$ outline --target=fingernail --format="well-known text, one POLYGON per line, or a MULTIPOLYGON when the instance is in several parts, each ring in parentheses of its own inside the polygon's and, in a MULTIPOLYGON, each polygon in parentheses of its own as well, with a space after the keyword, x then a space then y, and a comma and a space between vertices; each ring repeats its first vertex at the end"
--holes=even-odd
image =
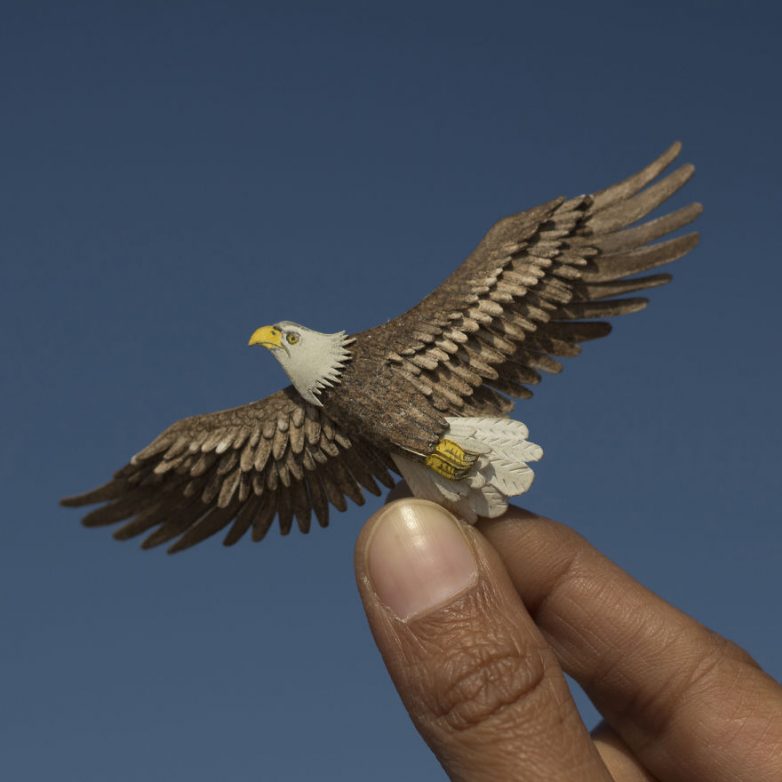
POLYGON ((476 583, 478 576, 478 569, 474 552, 453 516, 436 504, 418 500, 407 500, 390 506, 378 521, 368 544, 367 563, 368 574, 378 598, 400 619, 407 620, 450 602, 456 596, 476 583))

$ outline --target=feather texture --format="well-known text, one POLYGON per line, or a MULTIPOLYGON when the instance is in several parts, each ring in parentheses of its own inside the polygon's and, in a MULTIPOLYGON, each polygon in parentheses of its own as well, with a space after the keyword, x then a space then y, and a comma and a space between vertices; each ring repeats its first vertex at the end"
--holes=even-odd
POLYGON ((344 511, 348 499, 361 505, 364 491, 376 494, 395 483, 389 471, 399 467, 415 493, 472 515, 495 516, 513 495, 528 490, 533 475, 527 463, 540 458, 540 449, 526 440, 526 430, 521 423, 499 419, 512 409, 511 397, 529 398, 542 373, 559 373, 563 365, 559 358, 580 355, 582 343, 607 336, 612 327, 602 319, 643 310, 648 300, 630 295, 667 284, 669 273, 646 273, 680 259, 698 243, 697 233, 665 238, 690 224, 702 211, 696 203, 646 221, 648 215, 676 193, 693 176, 690 164, 662 175, 681 152, 678 142, 638 173, 595 194, 555 199, 497 222, 470 255, 437 289, 400 317, 350 338, 339 332, 335 351, 305 363, 313 377, 288 362, 304 397, 292 387, 245 406, 176 422, 141 451, 103 487, 63 501, 64 506, 101 505, 83 519, 87 527, 123 523, 114 534, 119 540, 145 534, 145 549, 172 541, 170 551, 182 550, 226 529, 225 545, 233 545, 250 532, 254 541, 264 538, 276 517, 283 535, 295 526, 307 533, 314 518, 322 527, 328 525, 330 505, 344 511), (423 463, 447 432, 480 455, 479 466, 463 481, 447 481, 423 463))
POLYGON ((541 447, 528 441, 528 429, 521 422, 506 418, 462 417, 448 417, 446 437, 467 451, 477 456, 477 460, 466 477, 460 481, 449 480, 420 463, 405 457, 394 456, 394 460, 414 495, 445 505, 466 521, 474 523, 479 516, 491 518, 501 515, 508 507, 508 497, 525 493, 533 482, 534 474, 528 463, 540 460, 543 454, 541 447))
POLYGON ((415 366, 417 386, 432 397, 440 391, 438 409, 447 414, 464 413, 468 407, 488 415, 508 412, 509 402, 504 396, 478 391, 487 388, 528 399, 531 394, 526 385, 539 379, 521 378, 518 367, 558 372, 562 366, 549 355, 574 356, 580 352, 578 342, 606 335, 611 328, 599 319, 640 311, 648 304, 645 298, 614 298, 663 285, 670 281, 670 275, 632 276, 678 260, 698 243, 696 232, 653 244, 650 243, 691 223, 703 210, 695 203, 639 225, 632 226, 673 195, 691 178, 694 168, 686 164, 663 178, 657 179, 679 153, 682 145, 676 143, 639 173, 597 193, 569 199, 559 198, 496 223, 468 259, 436 290, 399 318, 356 337, 359 345, 366 334, 389 347, 386 357, 400 374, 415 366), (409 332, 429 329, 438 335, 447 312, 449 341, 460 349, 446 352, 408 339, 409 332), (468 383, 452 381, 466 371, 470 372, 468 383))
POLYGON ((379 495, 378 482, 389 488, 394 485, 389 457, 357 438, 350 438, 322 410, 304 401, 291 387, 260 401, 226 411, 188 418, 174 424, 134 457, 108 484, 94 491, 61 501, 64 506, 78 507, 104 501, 105 505, 85 516, 85 526, 100 526, 125 522, 114 535, 122 540, 149 532, 143 546, 148 549, 175 539, 169 552, 184 550, 232 525, 224 541, 226 545, 234 545, 252 527, 254 540, 262 539, 277 515, 283 535, 289 531, 294 517, 303 533, 310 529, 310 515, 313 510, 322 526, 328 525, 328 497, 340 510, 345 508, 344 495, 363 505, 362 489, 379 495), (186 467, 180 475, 174 467, 178 465, 186 467))

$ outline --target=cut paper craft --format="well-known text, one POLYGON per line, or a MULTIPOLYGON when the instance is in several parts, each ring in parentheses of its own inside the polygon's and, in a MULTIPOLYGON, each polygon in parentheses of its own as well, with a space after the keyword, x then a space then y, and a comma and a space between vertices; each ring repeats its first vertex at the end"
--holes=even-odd
POLYGON ((613 186, 590 195, 555 199, 497 222, 466 260, 433 292, 397 319, 355 335, 321 333, 287 320, 255 330, 249 343, 269 349, 293 384, 259 401, 224 411, 182 419, 169 427, 99 489, 61 501, 68 507, 101 504, 82 520, 89 528, 123 522, 113 535, 121 540, 144 534, 144 549, 170 542, 169 552, 183 550, 225 529, 224 544, 233 545, 249 532, 255 541, 264 537, 276 517, 284 535, 296 524, 308 533, 313 515, 322 527, 328 524, 330 505, 345 511, 347 499, 363 505, 363 490, 379 495, 379 485, 394 486, 393 472, 403 475, 414 495, 440 503, 469 521, 502 514, 510 497, 527 492, 534 478, 531 465, 543 456, 522 423, 508 418, 513 397, 528 399, 543 373, 559 373, 562 357, 578 356, 583 342, 606 336, 612 328, 602 319, 639 311, 648 300, 630 295, 668 283, 671 275, 645 272, 679 259, 698 243, 696 232, 656 242, 692 222, 703 210, 695 203, 646 222, 639 222, 679 190, 694 173, 688 164, 659 179, 661 173, 680 153, 678 142, 640 172, 613 186))

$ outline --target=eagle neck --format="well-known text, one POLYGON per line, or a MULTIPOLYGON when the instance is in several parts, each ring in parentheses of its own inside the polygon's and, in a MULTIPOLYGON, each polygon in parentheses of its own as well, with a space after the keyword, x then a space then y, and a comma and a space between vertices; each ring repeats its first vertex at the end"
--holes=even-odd
POLYGON ((354 340, 343 331, 332 334, 323 334, 313 333, 307 334, 301 350, 297 350, 295 358, 284 354, 279 356, 280 363, 299 394, 307 401, 316 406, 323 406, 323 396, 326 392, 339 384, 346 366, 353 356, 347 348, 354 340))

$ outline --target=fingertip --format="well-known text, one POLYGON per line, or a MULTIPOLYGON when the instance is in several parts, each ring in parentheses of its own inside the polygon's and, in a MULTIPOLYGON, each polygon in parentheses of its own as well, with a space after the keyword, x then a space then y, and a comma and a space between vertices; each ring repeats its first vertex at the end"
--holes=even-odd
POLYGON ((362 532, 360 550, 363 561, 362 571, 379 602, 397 618, 406 621, 442 606, 478 582, 478 561, 474 550, 462 528, 462 523, 440 505, 421 499, 407 499, 393 502, 381 511, 362 532))
POLYGON ((392 494, 402 487, 406 488, 406 484, 398 484, 389 493, 384 506, 371 515, 359 532, 354 549, 354 561, 357 574, 360 577, 366 574, 366 566, 368 545, 375 529, 383 516, 397 504, 405 501, 410 495, 405 496, 396 498, 392 498, 392 494))

